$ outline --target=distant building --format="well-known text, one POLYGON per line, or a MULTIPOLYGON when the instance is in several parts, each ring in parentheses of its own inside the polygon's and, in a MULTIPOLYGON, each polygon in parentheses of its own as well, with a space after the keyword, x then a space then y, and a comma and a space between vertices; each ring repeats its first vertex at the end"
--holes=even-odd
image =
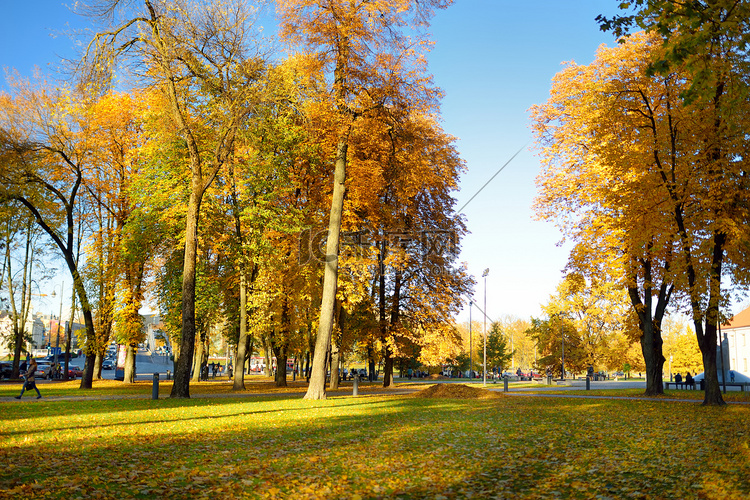
POLYGON ((145 333, 145 344, 152 351, 159 347, 163 346, 169 348, 170 346, 168 337, 164 333, 164 326, 159 314, 152 313, 154 314, 140 314, 143 321, 143 329, 145 333))
MULTIPOLYGON (((748 370, 748 358, 750 358, 750 346, 747 341, 750 341, 750 307, 735 315, 729 322, 721 326, 722 343, 722 347, 726 347, 726 352, 724 352, 724 360, 728 360, 729 365, 728 369, 746 374, 750 374, 748 370)), ((718 358, 717 363, 722 362, 718 358)), ((722 367, 717 367, 720 371, 722 367)))
MULTIPOLYGON (((30 314, 26 322, 25 329, 26 333, 31 335, 31 345, 24 346, 25 349, 33 350, 42 348, 45 343, 45 336, 46 328, 44 318, 41 314, 30 314)), ((10 347, 13 335, 13 322, 11 312, 3 310, 0 313, 0 357, 5 358, 12 354, 10 347)))

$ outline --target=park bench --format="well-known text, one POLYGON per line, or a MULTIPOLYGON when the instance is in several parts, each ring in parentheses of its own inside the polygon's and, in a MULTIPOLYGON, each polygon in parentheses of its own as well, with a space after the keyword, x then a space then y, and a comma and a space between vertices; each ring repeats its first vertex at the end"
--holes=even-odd
POLYGON ((680 382, 664 382, 666 390, 670 389, 670 386, 674 386, 676 390, 677 389, 691 389, 695 390, 695 382, 687 383, 689 382, 682 381, 680 382))
MULTIPOLYGON (((677 389, 686 389, 690 388, 694 390, 696 389, 696 383, 689 384, 683 381, 684 382, 664 382, 665 388, 670 390, 670 386, 674 386, 676 390, 677 389)), ((741 391, 750 390, 750 383, 746 382, 726 382, 726 384, 720 381, 718 386, 722 387, 725 385, 728 387, 739 387, 741 391)), ((703 385, 701 380, 701 390, 703 390, 703 385)))
POLYGON ((724 385, 732 387, 740 387, 740 390, 744 392, 749 385, 750 387, 750 383, 746 382, 727 382, 725 383, 720 381, 719 384, 720 387, 723 387, 724 385))

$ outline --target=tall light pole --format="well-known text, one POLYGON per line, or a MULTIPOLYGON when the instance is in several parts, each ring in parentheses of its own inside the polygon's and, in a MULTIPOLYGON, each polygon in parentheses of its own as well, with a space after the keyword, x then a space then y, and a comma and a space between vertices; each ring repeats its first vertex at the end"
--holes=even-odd
MULTIPOLYGON (((63 293, 64 287, 64 282, 61 282, 61 288, 60 286, 61 291, 60 296, 60 307, 58 319, 58 323, 56 339, 54 358, 55 370, 58 362, 59 341, 61 324, 62 320, 63 293)), ((53 298, 55 294, 54 288, 52 294, 53 298)))
POLYGON ((469 378, 472 379, 473 353, 472 330, 472 319, 471 315, 472 311, 472 306, 473 302, 474 301, 470 300, 470 308, 469 312, 470 318, 469 324, 470 344, 470 368, 469 372, 470 376, 469 378))
POLYGON ((486 321, 487 317, 486 312, 487 307, 486 304, 486 278, 489 272, 489 268, 486 268, 481 276, 484 278, 484 325, 483 329, 484 331, 483 366, 483 385, 487 386, 486 385, 486 346, 487 342, 486 321))
POLYGON ((561 378, 564 382, 565 378, 565 355, 564 332, 564 322, 561 316, 561 333, 562 345, 561 372, 562 370, 561 378))

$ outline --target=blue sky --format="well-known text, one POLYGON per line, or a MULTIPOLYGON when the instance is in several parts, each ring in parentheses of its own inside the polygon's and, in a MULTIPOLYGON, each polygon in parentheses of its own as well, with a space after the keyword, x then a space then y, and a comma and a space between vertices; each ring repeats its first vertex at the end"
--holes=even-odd
MULTIPOLYGON (((444 130, 458 138, 458 148, 469 168, 461 183, 457 207, 461 207, 522 147, 521 153, 463 210, 471 232, 462 243, 462 258, 478 281, 475 298, 482 303, 484 290, 481 274, 485 268, 491 269, 487 281, 487 313, 493 320, 508 313, 525 318, 540 315, 540 307, 554 291, 566 261, 568 248, 556 246, 562 236, 552 225, 532 220, 531 206, 535 192, 534 179, 540 168, 533 151, 527 109, 547 99, 551 80, 564 61, 590 63, 599 44, 614 44, 612 36, 600 31, 594 19, 599 14, 612 15, 616 10, 619 1, 593 0, 562 1, 558 0, 458 0, 454 5, 436 15, 432 30, 435 46, 428 59, 435 82, 445 93, 442 109, 444 130)), ((86 26, 86 20, 72 15, 60 0, 0 0, 0 67, 17 69, 23 75, 30 76, 34 65, 45 71, 58 61, 58 56, 72 56, 74 43, 66 37, 51 33, 86 26)), ((458 318, 464 321, 469 316, 466 309, 458 318)), ((41 304, 45 311, 52 305, 48 302, 41 304)), ((479 311, 474 310, 474 318, 480 318, 479 311)))

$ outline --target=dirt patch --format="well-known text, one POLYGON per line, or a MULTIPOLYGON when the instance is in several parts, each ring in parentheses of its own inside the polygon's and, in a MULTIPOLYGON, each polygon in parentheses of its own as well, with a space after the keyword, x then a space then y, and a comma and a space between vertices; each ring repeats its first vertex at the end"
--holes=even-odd
POLYGON ((413 397, 424 398, 441 398, 464 399, 482 399, 501 398, 501 394, 484 389, 471 387, 463 384, 449 384, 437 384, 413 394, 413 397))

